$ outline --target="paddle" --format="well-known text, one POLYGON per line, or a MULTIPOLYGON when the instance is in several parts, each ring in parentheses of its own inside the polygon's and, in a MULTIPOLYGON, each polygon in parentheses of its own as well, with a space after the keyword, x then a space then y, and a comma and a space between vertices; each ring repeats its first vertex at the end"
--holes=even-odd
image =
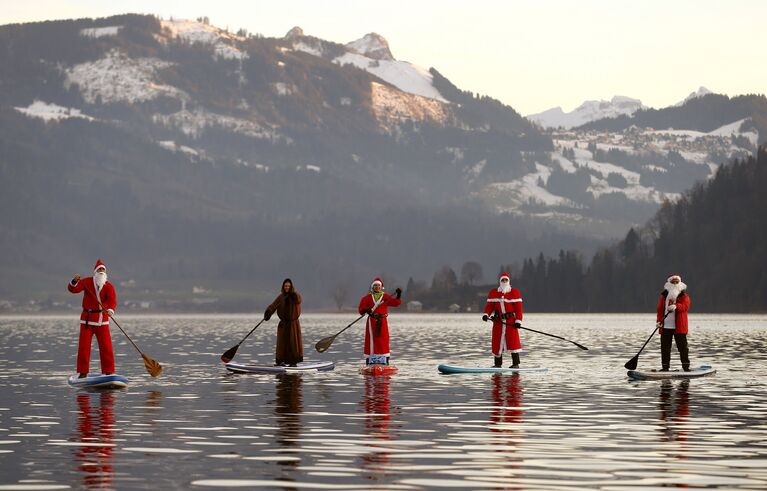
POLYGON ((159 376, 162 372, 163 368, 160 363, 155 360, 151 358, 141 351, 135 343, 125 331, 119 324, 116 319, 107 312, 106 313, 108 317, 110 317, 121 331, 140 354, 143 360, 146 369, 149 374, 153 377, 159 376))
POLYGON ((115 324, 139 353, 142 357, 146 370, 152 377, 156 377, 161 374, 163 369, 160 363, 144 354, 112 315, 105 309, 104 309, 100 299, 95 293, 90 291, 88 288, 83 288, 88 292, 95 297, 101 309, 115 324))
POLYGON ((264 318, 256 324, 256 325, 239 343, 228 350, 222 354, 221 359, 223 363, 229 363, 234 357, 240 345, 261 325, 266 319, 264 318))
MULTIPOLYGON (((647 339, 637 354, 624 365, 625 368, 629 370, 635 370, 638 365, 638 360, 639 356, 643 350, 656 333, 659 327, 655 327, 651 334, 647 339)), ((670 312, 668 310, 664 316, 663 321, 667 317, 670 312)))
POLYGON ((507 323, 501 319, 496 317, 489 317, 493 320, 498 320, 502 323, 510 327, 518 328, 552 337, 567 341, 575 345, 583 350, 588 350, 588 348, 580 344, 560 336, 555 335, 525 327, 507 323))
POLYGON ((336 334, 322 339, 315 344, 315 348, 317 352, 324 353, 330 347, 335 338, 361 319, 367 314, 363 313, 362 315, 349 324, 344 328, 336 334))

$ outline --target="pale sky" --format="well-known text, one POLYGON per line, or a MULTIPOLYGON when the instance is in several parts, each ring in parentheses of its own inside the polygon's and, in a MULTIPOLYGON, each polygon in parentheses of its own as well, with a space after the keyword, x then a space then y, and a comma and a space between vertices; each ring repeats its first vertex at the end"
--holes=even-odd
POLYGON ((609 99, 618 94, 640 99, 650 107, 663 107, 677 103, 701 86, 722 94, 767 93, 767 37, 762 30, 767 15, 767 0, 634 0, 521 1, 391 0, 268 0, 0 0, 0 24, 86 17, 101 17, 124 13, 148 13, 166 18, 191 19, 207 15, 213 25, 234 30, 241 28, 270 37, 281 37, 293 26, 300 26, 306 34, 343 44, 375 31, 387 39, 394 57, 426 68, 434 67, 462 89, 497 98, 525 115, 559 106, 569 112, 586 100, 609 99))

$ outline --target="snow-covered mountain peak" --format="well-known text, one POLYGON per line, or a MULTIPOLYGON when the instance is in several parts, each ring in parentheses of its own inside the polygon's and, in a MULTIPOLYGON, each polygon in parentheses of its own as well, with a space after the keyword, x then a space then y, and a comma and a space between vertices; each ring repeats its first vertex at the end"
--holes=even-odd
POLYGON ((303 29, 298 26, 294 27, 288 31, 284 37, 287 39, 299 38, 305 36, 303 29))
POLYGON ((352 51, 372 59, 393 61, 394 59, 391 53, 387 40, 382 36, 376 33, 367 33, 364 37, 346 44, 346 48, 352 51))
POLYGON ((692 92, 682 101, 676 104, 675 106, 681 106, 685 104, 689 101, 693 99, 702 97, 709 94, 713 93, 712 91, 701 85, 697 91, 692 92))
POLYGON ((646 108, 640 100, 624 96, 614 96, 610 101, 602 100, 594 100, 586 101, 569 113, 564 112, 560 107, 553 108, 537 114, 528 115, 527 118, 545 127, 554 128, 560 127, 567 128, 576 127, 589 122, 605 118, 613 118, 622 115, 630 115, 640 109, 646 108))

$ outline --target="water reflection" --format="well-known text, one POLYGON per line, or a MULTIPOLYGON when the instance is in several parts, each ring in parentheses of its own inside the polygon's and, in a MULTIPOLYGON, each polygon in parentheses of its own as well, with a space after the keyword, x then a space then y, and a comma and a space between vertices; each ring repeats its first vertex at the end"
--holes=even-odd
POLYGON ((111 488, 114 478, 113 460, 115 419, 114 408, 116 395, 113 391, 95 392, 89 392, 79 391, 76 396, 76 401, 78 409, 76 441, 82 444, 73 449, 74 461, 78 464, 77 468, 82 474, 82 483, 84 488, 90 489, 111 488))
MULTIPOLYGON (((297 447, 302 428, 301 415, 303 411, 302 382, 302 374, 281 374, 276 376, 274 409, 277 425, 275 439, 280 448, 290 451, 297 447)), ((300 464, 300 460, 291 459, 279 460, 279 464, 291 467, 295 467, 300 464)))
POLYGON ((690 415, 689 384, 690 380, 683 380, 676 385, 670 380, 662 380, 659 395, 659 406, 660 412, 659 419, 661 423, 662 441, 667 442, 685 442, 688 437, 686 430, 686 424, 690 415))
POLYGON ((392 406, 390 394, 391 375, 383 374, 379 375, 364 375, 364 392, 361 404, 365 412, 364 425, 365 434, 384 443, 380 445, 374 443, 370 445, 372 451, 361 456, 362 468, 380 468, 389 463, 391 453, 385 442, 391 441, 390 427, 392 420, 392 406))

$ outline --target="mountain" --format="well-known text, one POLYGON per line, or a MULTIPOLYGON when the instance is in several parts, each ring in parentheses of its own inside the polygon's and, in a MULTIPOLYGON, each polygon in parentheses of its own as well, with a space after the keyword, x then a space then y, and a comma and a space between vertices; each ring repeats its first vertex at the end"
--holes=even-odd
POLYGON ((602 100, 586 101, 571 112, 564 112, 560 106, 539 113, 526 116, 530 120, 545 128, 562 128, 567 129, 583 125, 589 122, 606 118, 613 118, 622 115, 630 115, 639 110, 646 108, 640 100, 622 96, 615 96, 609 101, 602 100))
POLYGON ((702 97, 709 94, 714 93, 705 87, 702 86, 696 91, 691 92, 683 101, 681 101, 673 106, 681 106, 685 104, 689 101, 696 98, 702 97))
POLYGON ((753 140, 760 135, 749 121, 732 119, 697 136, 643 129, 544 131, 499 100, 459 88, 435 68, 425 69, 395 58, 384 38, 374 32, 346 45, 313 37, 296 27, 279 39, 217 28, 204 21, 164 20, 151 16, 127 15, 114 17, 0 26, 0 118, 0 273, 21 280, 0 285, 0 301, 50 293, 52 302, 63 302, 61 280, 78 271, 84 274, 98 256, 111 265, 113 277, 125 282, 125 301, 174 308, 252 309, 263 304, 285 276, 291 276, 311 306, 327 305, 339 284, 366 285, 371 277, 382 275, 395 283, 411 276, 424 277, 443 266, 478 259, 488 271, 528 255, 571 247, 588 251, 650 217, 667 197, 674 198, 711 174, 724 159, 754 151, 753 140))

